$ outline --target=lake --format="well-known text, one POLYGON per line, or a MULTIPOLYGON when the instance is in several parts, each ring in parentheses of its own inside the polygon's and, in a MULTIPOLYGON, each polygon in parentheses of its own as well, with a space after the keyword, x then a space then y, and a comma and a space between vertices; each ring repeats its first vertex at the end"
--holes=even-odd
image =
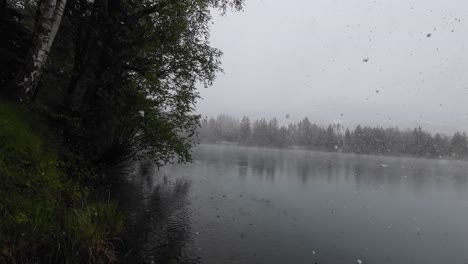
POLYGON ((166 166, 158 170, 149 162, 136 164, 126 183, 118 191, 129 215, 128 245, 135 248, 126 255, 129 263, 257 263, 261 264, 304 263, 468 263, 468 162, 313 152, 302 150, 286 150, 220 145, 200 145, 194 151, 194 162, 190 164, 166 166))

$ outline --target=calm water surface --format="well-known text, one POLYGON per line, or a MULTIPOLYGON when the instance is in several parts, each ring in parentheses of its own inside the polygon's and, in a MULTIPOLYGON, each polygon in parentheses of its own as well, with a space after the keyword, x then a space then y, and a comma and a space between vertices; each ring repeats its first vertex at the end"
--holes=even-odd
POLYGON ((296 263, 468 263, 468 194, 467 185, 468 163, 464 162, 310 152, 299 150, 281 150, 215 145, 199 145, 194 152, 194 164, 166 166, 158 171, 151 163, 137 164, 126 185, 119 190, 130 216, 129 243, 135 248, 127 255, 128 262, 141 263, 259 263, 263 264, 296 263))

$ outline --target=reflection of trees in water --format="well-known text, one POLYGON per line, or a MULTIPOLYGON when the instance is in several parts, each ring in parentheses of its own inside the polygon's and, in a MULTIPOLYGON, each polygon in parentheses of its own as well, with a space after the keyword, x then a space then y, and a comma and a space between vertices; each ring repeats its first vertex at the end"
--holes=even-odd
POLYGON ((186 180, 178 180, 173 183, 165 180, 158 184, 154 185, 153 182, 154 177, 160 177, 160 175, 154 176, 155 171, 153 167, 139 164, 134 174, 130 176, 129 180, 123 184, 118 184, 115 188, 114 192, 121 202, 122 206, 127 212, 129 217, 129 221, 127 231, 125 235, 126 239, 124 247, 128 252, 123 262, 132 263, 167 263, 171 260, 175 260, 179 263, 188 263, 189 261, 183 254, 184 247, 190 236, 190 224, 189 213, 187 207, 187 195, 190 185, 186 180))
POLYGON ((139 178, 144 181, 145 184, 141 184, 142 189, 147 192, 151 192, 152 189, 154 185, 155 167, 153 163, 147 161, 145 162, 138 163, 138 168, 134 177, 139 178))
POLYGON ((296 177, 303 183, 307 183, 311 179, 324 179, 330 184, 337 183, 342 179, 347 183, 353 183, 358 187, 383 188, 394 191, 402 187, 409 188, 418 193, 427 189, 430 184, 435 183, 430 181, 435 181, 438 188, 453 187, 458 194, 466 196, 465 200, 468 200, 468 196, 465 192, 468 186, 467 177, 467 163, 454 161, 444 161, 409 158, 331 153, 312 152, 299 150, 280 150, 231 146, 208 145, 201 148, 196 152, 199 159, 209 162, 228 164, 238 166, 239 176, 246 177, 251 172, 254 177, 267 178, 273 181, 278 172, 282 175, 296 177))
POLYGON ((266 174, 267 178, 271 179, 269 180, 274 180, 276 169, 276 167, 274 163, 270 162, 268 164, 267 162, 266 170, 266 174))
POLYGON ((247 167, 249 164, 248 159, 248 155, 245 153, 239 153, 238 158, 237 156, 238 164, 239 166, 243 167, 247 167))
MULTIPOLYGON (((402 182, 407 182, 406 186, 411 186, 415 192, 419 192, 425 189, 428 180, 432 180, 436 177, 438 168, 442 167, 446 168, 446 165, 440 164, 433 160, 413 159, 371 156, 346 155, 322 153, 300 153, 288 156, 286 162, 294 165, 291 167, 287 167, 291 170, 290 174, 295 174, 304 183, 313 178, 324 179, 330 184, 337 183, 343 179, 348 183, 353 183, 358 187, 385 188, 388 190, 395 190, 401 187, 402 182)), ((454 179, 464 187, 459 190, 465 189, 467 183, 465 170, 461 167, 453 169, 460 174, 454 179)), ((447 178, 447 171, 442 174, 447 178)))
POLYGON ((456 172, 458 173, 454 173, 452 183, 453 181, 454 190, 455 188, 457 194, 460 198, 464 199, 468 196, 466 192, 467 188, 467 171, 465 170, 460 170, 456 172))
POLYGON ((353 174, 351 173, 352 169, 352 167, 347 161, 344 165, 344 175, 345 181, 346 183, 350 183, 350 179, 351 179, 353 174))
POLYGON ((275 175, 276 171, 276 159, 274 155, 253 155, 250 160, 250 162, 253 174, 255 176, 262 178, 266 175, 267 179, 272 180, 274 180, 275 175))
POLYGON ((375 189, 384 187, 392 189, 397 188, 400 184, 402 176, 404 173, 401 169, 397 163, 393 163, 388 161, 384 161, 370 157, 367 159, 348 159, 345 161, 346 165, 345 167, 349 168, 348 170, 344 170, 348 177, 354 179, 355 186, 361 187, 365 186, 374 188, 375 189))
POLYGON ((264 173, 265 167, 265 162, 262 156, 253 156, 251 160, 251 167, 254 175, 262 177, 264 173))
POLYGON ((298 176, 302 183, 306 183, 309 179, 314 178, 319 178, 326 177, 327 182, 338 181, 339 179, 339 165, 334 162, 337 162, 329 157, 319 157, 315 156, 297 157, 289 160, 290 163, 296 165, 292 168, 295 170, 295 174, 298 176))
POLYGON ((365 159, 360 159, 350 158, 345 161, 344 169, 344 173, 350 177, 354 177, 354 181, 357 186, 369 186, 375 188, 399 188, 404 182, 404 186, 411 188, 414 193, 420 193, 428 189, 428 184, 432 184, 437 188, 451 186, 447 183, 453 182, 453 188, 459 193, 465 193, 467 186, 467 173, 466 169, 467 165, 460 162, 430 160, 410 158, 390 158, 374 157, 370 156, 365 159))
POLYGON ((248 160, 248 156, 246 154, 242 155, 242 154, 238 156, 238 163, 239 171, 239 175, 243 177, 247 176, 248 168, 249 164, 248 160))
POLYGON ((327 178, 327 182, 330 183, 334 182, 337 183, 339 182, 339 170, 342 169, 338 163, 337 165, 337 161, 330 160, 326 160, 325 165, 327 178))
POLYGON ((430 176, 425 169, 421 168, 416 168, 418 169, 411 170, 411 178, 410 176, 411 183, 412 187, 413 185, 413 190, 415 193, 419 193, 424 190, 425 183, 426 179, 430 176))
POLYGON ((195 152, 196 159, 213 164, 214 163, 218 164, 221 163, 229 165, 235 165, 239 167, 239 175, 246 177, 251 168, 252 175, 261 178, 265 177, 270 180, 274 180, 276 174, 278 169, 282 169, 283 165, 283 150, 267 149, 249 147, 206 145, 201 145, 195 152))
POLYGON ((239 166, 239 176, 245 177, 247 176, 248 168, 247 166, 239 166))
POLYGON ((141 235, 136 237, 141 245, 139 255, 144 258, 153 260, 157 263, 162 263, 171 259, 177 259, 181 262, 183 248, 189 237, 189 214, 186 208, 187 201, 186 196, 189 186, 186 181, 178 181, 171 187, 167 183, 157 187, 150 197, 148 209, 139 217, 137 217, 135 225, 139 230, 141 226, 147 226, 143 232, 134 232, 141 235))
POLYGON ((298 175, 302 183, 306 183, 308 178, 311 171, 312 166, 305 161, 304 160, 300 160, 295 164, 298 166, 296 166, 298 173, 298 175))

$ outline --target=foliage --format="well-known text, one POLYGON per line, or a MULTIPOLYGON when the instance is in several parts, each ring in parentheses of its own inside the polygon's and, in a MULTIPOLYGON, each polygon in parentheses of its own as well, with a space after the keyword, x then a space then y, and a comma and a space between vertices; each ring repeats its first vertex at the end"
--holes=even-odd
POLYGON ((240 10, 243 4, 242 0, 94 0, 68 0, 57 36, 46 41, 51 50, 47 53, 45 67, 35 67, 39 82, 34 82, 35 92, 32 101, 17 102, 24 90, 19 82, 31 72, 26 69, 36 63, 29 55, 37 51, 36 39, 46 40, 50 32, 38 29, 39 6, 47 6, 48 0, 1 0, 0 8, 0 99, 10 101, 0 105, 0 174, 2 182, 0 189, 0 251, 4 259, 20 262, 35 261, 42 255, 48 262, 106 262, 114 260, 112 245, 108 239, 122 230, 121 215, 115 204, 99 201, 86 204, 89 193, 95 191, 94 184, 107 174, 99 172, 104 168, 127 163, 137 159, 152 159, 158 166, 172 162, 186 162, 191 160, 191 148, 195 143, 200 117, 193 113, 198 96, 196 89, 198 85, 210 86, 220 70, 221 52, 209 44, 209 28, 212 11, 217 9, 224 13, 229 9, 240 10))
POLYGON ((2 63, 0 63, 0 93, 3 97, 7 96, 5 87, 9 86, 9 83, 20 69, 21 65, 24 64, 24 55, 27 51, 27 48, 30 44, 28 22, 23 14, 7 5, 1 7, 0 34, 2 36, 0 39, 0 58, 2 58, 2 63))
MULTIPOLYGON (((60 117, 55 128, 74 156, 83 157, 94 166, 132 161, 136 158, 149 158, 160 164, 175 161, 185 162, 190 160, 190 149, 195 143, 193 137, 199 124, 199 116, 192 114, 198 97, 197 84, 211 85, 220 67, 220 51, 209 45, 209 28, 212 10, 218 9, 225 13, 228 9, 240 10, 244 1, 236 0, 194 0, 172 1, 142 0, 98 0, 94 1, 78 0, 68 0, 60 29, 49 57, 47 66, 35 94, 35 104, 46 105, 53 117, 60 117)), ((13 98, 16 91, 5 89, 6 84, 11 84, 15 73, 28 63, 23 53, 32 45, 23 39, 32 39, 34 17, 40 1, 15 0, 8 1, 7 8, 9 16, 2 19, 15 29, 7 32, 11 38, 3 38, 0 53, 12 54, 16 67, 1 76, 3 98, 13 98), (12 19, 13 14, 23 19, 12 19)))
POLYGON ((24 109, 16 109, 11 105, 1 104, 0 109, 0 148, 0 176, 2 184, 0 191, 0 210, 1 214, 0 221, 0 243, 4 247, 10 243, 11 250, 15 251, 29 248, 41 240, 44 233, 51 233, 53 228, 49 223, 54 221, 61 200, 66 198, 62 194, 73 197, 78 192, 71 183, 65 181, 63 175, 58 169, 58 163, 53 152, 46 148, 41 138, 23 121, 24 109))
MULTIPOLYGON (((20 107, 10 104, 0 103, 0 174, 2 184, 0 190, 0 260, 8 260, 12 262, 26 262, 34 260, 52 260, 63 254, 63 249, 71 249, 85 252, 82 256, 90 257, 90 250, 103 247, 110 238, 122 230, 123 217, 116 209, 115 204, 105 203, 98 203, 91 205, 82 205, 87 193, 86 188, 66 176, 62 169, 63 165, 57 156, 54 144, 50 144, 51 139, 45 141, 47 128, 42 126, 44 121, 24 107, 20 107)), ((64 260, 69 256, 62 256, 64 260)))
POLYGON ((366 127, 359 125, 353 130, 348 129, 338 124, 333 124, 323 127, 311 123, 307 117, 296 124, 291 123, 287 126, 279 126, 276 118, 268 121, 264 119, 255 120, 251 126, 249 117, 243 117, 240 122, 226 115, 222 115, 215 119, 211 118, 203 120, 200 130, 200 137, 202 141, 209 142, 229 141, 241 144, 268 147, 290 147, 294 146, 323 151, 338 151, 361 154, 404 155, 432 158, 452 157, 462 159, 468 157, 468 140, 465 133, 456 132, 451 138, 440 134, 431 135, 420 127, 410 130, 399 130, 398 128, 366 127), (231 120, 227 124, 225 120, 231 120))
POLYGON ((84 205, 80 208, 68 210, 64 218, 63 244, 65 248, 60 254, 62 259, 66 259, 70 263, 81 263, 85 262, 98 263, 107 263, 117 261, 113 243, 119 240, 115 237, 122 232, 124 228, 124 216, 115 203, 99 202, 88 205, 84 205))
POLYGON ((49 67, 36 100, 51 107, 73 123, 61 122, 64 136, 79 156, 85 156, 94 164, 109 164, 143 158, 149 158, 160 164, 176 160, 181 162, 190 161, 190 149, 195 143, 193 136, 199 124, 199 116, 192 114, 198 97, 196 90, 197 84, 210 85, 220 69, 221 52, 209 45, 209 26, 211 8, 218 8, 225 12, 228 8, 240 9, 243 1, 202 1, 198 0, 170 1, 118 1, 98 0, 93 2, 80 0, 70 0, 55 46, 50 57, 49 67))

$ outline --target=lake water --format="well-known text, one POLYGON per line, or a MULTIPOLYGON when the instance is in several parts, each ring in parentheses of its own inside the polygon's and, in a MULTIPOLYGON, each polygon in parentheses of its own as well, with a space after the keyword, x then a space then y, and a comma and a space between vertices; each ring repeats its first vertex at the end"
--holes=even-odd
POLYGON ((166 166, 158 170, 150 163, 137 164, 120 193, 131 218, 127 243, 135 248, 126 255, 129 263, 206 263, 211 264, 232 263, 289 264, 304 263, 468 263, 468 163, 459 161, 431 160, 312 152, 300 150, 283 150, 217 145, 200 145, 194 151, 194 164, 166 166))

